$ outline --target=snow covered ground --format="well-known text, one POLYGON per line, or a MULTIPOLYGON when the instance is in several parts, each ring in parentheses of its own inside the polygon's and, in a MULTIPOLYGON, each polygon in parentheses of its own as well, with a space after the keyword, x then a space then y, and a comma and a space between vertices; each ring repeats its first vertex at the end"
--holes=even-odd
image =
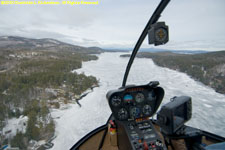
MULTIPOLYGON (((124 73, 128 60, 128 58, 120 58, 121 53, 104 53, 99 55, 99 59, 95 61, 91 61, 83 63, 83 67, 76 71, 80 73, 83 72, 87 75, 92 75, 96 77, 100 80, 100 87, 95 88, 93 92, 89 94, 80 101, 82 108, 75 104, 70 104, 69 109, 63 110, 53 110, 52 115, 56 122, 56 138, 53 142, 55 147, 51 148, 55 150, 69 149, 81 138, 92 130, 106 122, 111 113, 111 112, 106 100, 106 96, 107 91, 117 88, 121 86, 124 73)), ((191 121, 188 122, 189 125, 205 130, 224 136, 225 136, 225 95, 219 94, 212 89, 203 85, 200 83, 195 81, 185 74, 165 68, 162 68, 155 65, 151 59, 136 58, 135 60, 128 79, 128 84, 145 84, 151 81, 157 80, 164 89, 165 93, 163 104, 169 102, 169 99, 175 96, 187 95, 192 97, 193 109, 193 113, 191 121)))
POLYGON ((19 118, 15 118, 9 119, 6 126, 4 127, 2 133, 3 131, 3 135, 9 138, 11 138, 15 136, 17 132, 20 132, 25 133, 27 125, 28 117, 26 116, 20 116, 19 118))

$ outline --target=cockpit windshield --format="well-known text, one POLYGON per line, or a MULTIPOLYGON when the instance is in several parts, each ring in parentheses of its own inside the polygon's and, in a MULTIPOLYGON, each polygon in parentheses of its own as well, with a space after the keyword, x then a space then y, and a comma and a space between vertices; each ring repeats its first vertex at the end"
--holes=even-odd
MULTIPOLYGON (((7 147, 23 149, 41 148, 58 150, 69 149, 84 136, 93 130, 106 123, 112 113, 110 107, 119 112, 117 119, 122 120, 137 119, 144 116, 156 118, 153 107, 159 99, 156 91, 143 86, 138 89, 129 89, 132 91, 120 91, 126 67, 139 36, 160 1, 127 1, 97 0, 92 3, 81 1, 73 1, 54 2, 59 4, 49 4, 42 2, 34 2, 28 5, 23 5, 15 1, 9 2, 1 1, 0 5, 2 22, 0 26, 0 150, 7 147), (108 103, 106 96, 107 92, 116 88, 119 92, 111 97, 113 103, 108 103)), ((159 46, 149 45, 149 39, 146 37, 134 61, 125 85, 145 85, 157 80, 165 92, 160 108, 176 96, 178 97, 184 95, 192 98, 192 118, 187 125, 225 137, 225 121, 224 117, 225 99, 225 16, 225 4, 223 0, 214 1, 210 0, 188 1, 172 0, 159 18, 159 22, 164 22, 167 30, 159 30, 154 33, 156 41, 167 40, 159 46), (169 36, 164 39, 163 35, 169 36)), ((183 111, 184 106, 179 108, 178 120, 183 111)))

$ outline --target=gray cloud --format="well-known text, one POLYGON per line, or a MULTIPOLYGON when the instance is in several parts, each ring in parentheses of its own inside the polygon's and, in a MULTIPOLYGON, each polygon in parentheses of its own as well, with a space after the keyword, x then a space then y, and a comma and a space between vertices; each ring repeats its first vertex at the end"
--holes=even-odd
MULTIPOLYGON (((121 1, 117 0, 99 0, 99 5, 95 6, 72 6, 66 5, 54 6, 50 5, 40 6, 6 6, 0 5, 0 35, 13 35, 37 38, 55 38, 62 41, 76 44, 80 44, 83 46, 96 46, 116 48, 120 47, 124 48, 133 47, 149 18, 160 0, 148 1, 150 0, 125 0, 121 1)), ((222 15, 225 14, 225 0, 215 0, 191 0, 187 1, 181 0, 172 0, 162 15, 161 20, 165 20, 170 28, 170 43, 164 47, 184 48, 184 41, 198 41, 198 48, 214 47, 209 45, 210 43, 215 44, 215 49, 219 47, 225 49, 225 42, 219 42, 220 40, 225 41, 225 17, 222 15), (213 40, 216 42, 209 42, 213 40)), ((192 48, 197 45, 190 42, 186 42, 186 46, 192 48)), ((145 41, 144 47, 149 47, 145 41)))

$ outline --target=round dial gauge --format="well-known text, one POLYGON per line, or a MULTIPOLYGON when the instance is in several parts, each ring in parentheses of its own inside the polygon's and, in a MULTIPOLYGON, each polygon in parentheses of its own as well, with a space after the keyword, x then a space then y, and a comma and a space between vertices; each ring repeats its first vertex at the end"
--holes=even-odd
POLYGON ((117 113, 118 117, 119 120, 124 120, 128 118, 128 113, 126 109, 122 108, 118 111, 118 115, 117 113))
POLYGON ((139 92, 138 94, 137 92, 137 95, 135 97, 136 102, 139 103, 143 102, 145 98, 144 94, 139 92))
POLYGON ((151 111, 151 106, 149 105, 144 105, 143 110, 142 110, 144 115, 150 115, 152 110, 151 111))
POLYGON ((118 96, 113 96, 111 100, 111 104, 116 107, 117 105, 118 107, 121 103, 121 98, 118 96))
POLYGON ((130 109, 130 116, 133 118, 139 118, 140 116, 140 109, 138 107, 134 107, 130 109))
POLYGON ((156 96, 154 91, 153 90, 148 93, 148 97, 147 100, 152 101, 156 99, 156 96))
POLYGON ((161 42, 165 41, 167 37, 167 33, 166 29, 162 28, 160 28, 156 30, 155 33, 155 39, 160 42, 161 42))

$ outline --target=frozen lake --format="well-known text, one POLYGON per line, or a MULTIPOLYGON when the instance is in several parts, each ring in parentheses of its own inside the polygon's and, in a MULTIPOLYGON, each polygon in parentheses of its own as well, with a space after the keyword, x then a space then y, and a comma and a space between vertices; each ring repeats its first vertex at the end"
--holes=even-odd
MULTIPOLYGON (((82 68, 76 71, 80 73, 84 73, 87 75, 94 75, 100 82, 100 87, 95 88, 93 92, 89 94, 80 101, 82 108, 75 104, 70 104, 70 108, 65 110, 54 110, 52 114, 56 122, 56 132, 57 138, 53 141, 54 145, 52 149, 56 150, 69 149, 81 138, 92 130, 99 126, 104 124, 110 115, 111 112, 106 100, 106 94, 109 90, 118 88, 122 85, 122 81, 126 66, 129 58, 123 58, 119 57, 122 53, 103 53, 98 56, 100 58, 95 61, 84 62, 82 68)), ((155 65, 151 59, 136 58, 130 72, 127 84, 146 84, 152 81, 159 81, 161 87, 163 87, 165 91, 164 99, 162 104, 168 103, 171 97, 184 95, 192 97, 193 111, 192 119, 187 124, 191 126, 215 133, 225 137, 225 95, 217 93, 212 89, 200 83, 195 81, 185 74, 165 68, 162 68, 155 65)))

